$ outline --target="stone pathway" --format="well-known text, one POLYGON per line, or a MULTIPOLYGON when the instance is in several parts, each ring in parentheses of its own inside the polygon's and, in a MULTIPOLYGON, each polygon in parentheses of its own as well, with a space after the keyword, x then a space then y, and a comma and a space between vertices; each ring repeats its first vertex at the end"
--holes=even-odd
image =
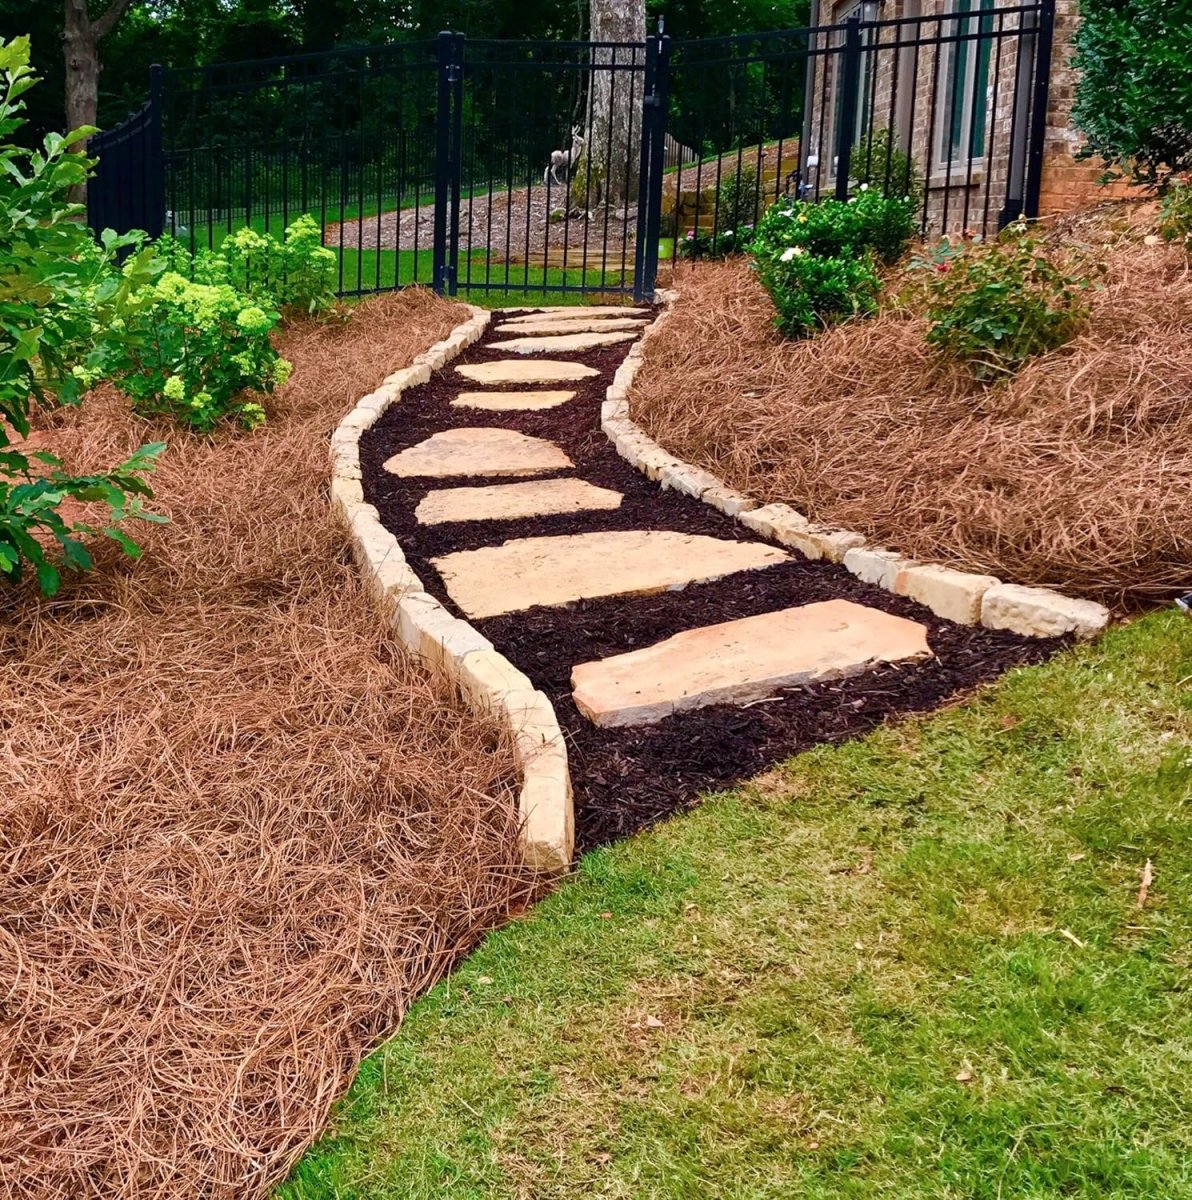
POLYGON ((934 705, 961 688, 1050 649, 1013 635, 952 624, 827 562, 812 562, 749 533, 740 524, 690 497, 658 488, 618 457, 599 428, 604 389, 651 314, 642 309, 593 307, 499 313, 483 340, 395 405, 361 442, 366 498, 376 504, 427 588, 471 623, 551 698, 568 737, 582 845, 618 835, 676 806, 674 780, 702 785, 743 776, 814 741, 861 731, 888 714, 934 705))

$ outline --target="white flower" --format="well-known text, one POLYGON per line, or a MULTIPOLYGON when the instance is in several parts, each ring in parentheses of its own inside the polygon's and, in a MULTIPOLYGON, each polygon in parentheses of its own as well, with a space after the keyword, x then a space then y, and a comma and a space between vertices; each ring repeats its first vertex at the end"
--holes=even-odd
POLYGON ((869 190, 869 186, 868 183, 862 183, 859 189, 861 192, 865 192, 869 190))
POLYGON ((787 248, 780 257, 780 261, 784 263, 791 261, 795 256, 801 256, 806 253, 805 248, 793 246, 787 248))

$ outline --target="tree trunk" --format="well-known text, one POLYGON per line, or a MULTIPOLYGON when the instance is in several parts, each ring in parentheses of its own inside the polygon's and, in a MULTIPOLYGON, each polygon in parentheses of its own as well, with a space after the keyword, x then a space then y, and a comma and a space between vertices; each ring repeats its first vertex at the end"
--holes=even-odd
MULTIPOLYGON (((97 117, 100 65, 99 44, 114 27, 132 0, 112 0, 104 14, 93 22, 89 19, 88 0, 64 0, 65 115, 67 132, 83 126, 95 126, 97 117)), ((79 204, 85 200, 85 184, 71 189, 71 199, 79 204)), ((85 142, 76 147, 84 150, 85 142)))
POLYGON ((65 106, 67 131, 84 125, 91 126, 96 123, 100 63, 99 58, 99 41, 88 18, 87 0, 65 0, 64 51, 66 73, 65 78, 65 106))
POLYGON ((594 68, 591 89, 589 157, 590 168, 599 178, 605 198, 613 205, 626 204, 636 198, 638 178, 642 109, 646 17, 644 0, 590 0, 590 37, 593 42, 633 43, 641 47, 636 50, 629 45, 594 49, 592 55, 594 68), (636 65, 636 70, 600 69, 615 63, 618 67, 636 65))

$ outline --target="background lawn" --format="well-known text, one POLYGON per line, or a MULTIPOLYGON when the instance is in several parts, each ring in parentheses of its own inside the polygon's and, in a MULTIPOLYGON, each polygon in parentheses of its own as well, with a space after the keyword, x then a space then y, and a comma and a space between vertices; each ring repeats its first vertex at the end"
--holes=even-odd
POLYGON ((1036 668, 1014 671, 972 704, 876 732, 864 741, 818 749, 645 835, 587 856, 574 879, 524 920, 493 935, 453 976, 417 1005, 399 1034, 366 1062, 328 1137, 297 1166, 283 1199, 418 1197, 914 1198, 1192 1197, 1192 938, 1192 620, 1164 611, 1036 668), (1148 859, 1155 878, 1141 907, 1138 895, 1148 859))

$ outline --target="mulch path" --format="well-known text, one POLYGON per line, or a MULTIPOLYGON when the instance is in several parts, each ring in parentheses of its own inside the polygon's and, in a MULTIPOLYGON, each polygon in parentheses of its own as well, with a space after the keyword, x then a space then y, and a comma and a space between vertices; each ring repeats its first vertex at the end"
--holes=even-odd
POLYGON ((422 386, 409 392, 361 440, 361 459, 366 495, 395 533, 428 591, 473 624, 550 697, 568 739, 580 851, 626 836, 692 804, 701 791, 728 786, 815 744, 860 736, 888 717, 931 709, 1016 665, 1043 661, 1063 643, 947 623, 909 600, 863 583, 838 565, 793 558, 779 566, 653 595, 597 599, 473 620, 451 601, 429 559, 451 551, 494 545, 513 538, 608 530, 673 530, 734 540, 755 540, 741 525, 698 501, 658 487, 623 461, 598 426, 600 402, 627 345, 564 357, 599 368, 600 376, 576 385, 574 400, 546 411, 498 413, 449 407, 456 393, 474 387, 453 372, 454 365, 492 360, 502 324, 498 316, 484 340, 422 386), (934 658, 917 663, 883 666, 853 678, 798 688, 751 707, 715 706, 675 715, 656 725, 602 730, 581 716, 570 697, 571 666, 651 644, 682 630, 830 598, 842 598, 920 621, 926 626, 934 658), (541 477, 578 475, 594 484, 619 490, 625 498, 619 510, 427 526, 416 524, 413 510, 425 494, 440 487, 510 482, 507 477, 441 481, 396 478, 381 468, 387 457, 442 430, 467 425, 490 425, 550 439, 566 451, 576 467, 541 477))

